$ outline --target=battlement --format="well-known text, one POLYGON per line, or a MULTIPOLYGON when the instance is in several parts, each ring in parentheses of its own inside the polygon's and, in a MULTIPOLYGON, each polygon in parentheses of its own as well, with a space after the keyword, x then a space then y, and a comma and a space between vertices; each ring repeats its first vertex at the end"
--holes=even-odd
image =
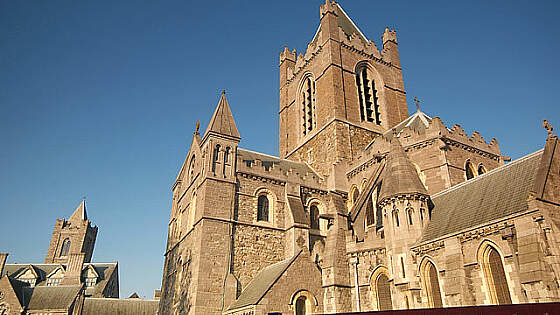
POLYGON ((335 15, 336 16, 338 16, 337 11, 337 5, 335 1, 333 0, 325 0, 325 3, 321 5, 320 6, 320 14, 321 18, 325 15, 329 13, 331 13, 335 15))
POLYGON ((395 43, 395 44, 399 43, 397 41, 396 32, 395 30, 391 30, 387 27, 386 26, 382 39, 383 37, 383 44, 384 46, 386 42, 390 41, 395 43))
POLYGON ((253 175, 252 176, 265 178, 281 182, 291 182, 296 183, 310 187, 314 187, 318 188, 324 186, 324 179, 305 163, 288 160, 248 150, 240 149, 238 152, 237 172, 253 175))
POLYGON ((280 64, 286 60, 288 60, 294 62, 296 61, 296 51, 294 48, 291 52, 287 46, 285 46, 283 51, 281 52, 280 53, 280 64))

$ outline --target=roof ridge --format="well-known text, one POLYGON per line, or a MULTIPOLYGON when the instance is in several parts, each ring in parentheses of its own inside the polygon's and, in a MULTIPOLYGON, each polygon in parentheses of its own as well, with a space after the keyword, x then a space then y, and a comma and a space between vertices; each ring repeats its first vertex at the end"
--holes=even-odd
POLYGON ((471 183, 477 182, 479 180, 488 176, 502 171, 513 165, 516 165, 543 152, 545 149, 540 149, 536 151, 521 157, 515 160, 510 163, 500 166, 485 173, 468 180, 460 183, 445 190, 439 192, 430 196, 432 198, 434 198, 455 190, 471 183))

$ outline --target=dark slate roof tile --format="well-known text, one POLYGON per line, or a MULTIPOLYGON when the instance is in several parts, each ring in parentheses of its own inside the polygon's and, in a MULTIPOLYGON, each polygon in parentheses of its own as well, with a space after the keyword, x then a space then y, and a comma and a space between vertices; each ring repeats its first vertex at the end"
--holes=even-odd
POLYGON ((537 170, 544 150, 540 150, 508 164, 492 170, 487 173, 452 187, 432 196, 434 207, 431 220, 427 226, 419 243, 426 243, 448 235, 481 225, 524 211, 528 209, 527 198, 535 183, 537 170))

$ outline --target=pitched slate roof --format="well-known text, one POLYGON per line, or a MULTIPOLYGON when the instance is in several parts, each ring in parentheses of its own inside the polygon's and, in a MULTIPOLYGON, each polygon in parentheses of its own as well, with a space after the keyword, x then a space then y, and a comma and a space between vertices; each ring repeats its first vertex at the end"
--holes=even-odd
POLYGON ((155 315, 158 309, 159 301, 153 300, 131 299, 96 298, 85 298, 82 315, 155 315))
POLYGON ((287 196, 288 206, 291 211, 294 222, 294 223, 301 224, 309 224, 309 218, 304 209, 303 204, 300 198, 298 197, 291 196, 287 196))
POLYGON ((211 132, 218 134, 240 139, 240 135, 237 129, 231 110, 225 95, 225 91, 223 91, 215 111, 205 132, 204 138, 211 132))
MULTIPOLYGON (((368 40, 365 36, 359 29, 349 16, 346 13, 338 3, 335 4, 337 10, 336 15, 337 13, 337 23, 339 27, 343 30, 343 32, 349 36, 355 34, 364 42, 368 42, 368 40)), ((315 43, 320 29, 320 24, 311 42, 315 43)))
POLYGON ((232 310, 244 307, 246 306, 258 304, 262 298, 272 286, 296 259, 302 252, 301 250, 291 258, 266 267, 258 274, 255 277, 242 292, 238 299, 227 309, 232 310))
POLYGON ((528 209, 527 199, 529 192, 533 189, 536 177, 536 172, 541 160, 543 150, 539 150, 506 165, 499 167, 484 174, 445 190, 432 196, 432 200, 435 206, 432 212, 432 218, 427 226, 419 243, 429 242, 447 235, 478 226, 528 209))
POLYGON ((385 199, 401 194, 422 194, 427 195, 427 191, 420 179, 416 171, 407 156, 397 137, 394 137, 391 142, 391 147, 387 157, 386 167, 384 171, 382 184, 378 199, 378 202, 381 202, 385 199))
POLYGON ((82 200, 78 207, 77 207, 73 213, 70 217, 68 221, 71 222, 80 222, 88 219, 87 216, 86 208, 85 204, 85 200, 82 200))
POLYGON ((82 285, 76 286, 46 286, 30 288, 24 288, 25 300, 28 301, 28 310, 66 310, 73 302, 82 288, 82 285))

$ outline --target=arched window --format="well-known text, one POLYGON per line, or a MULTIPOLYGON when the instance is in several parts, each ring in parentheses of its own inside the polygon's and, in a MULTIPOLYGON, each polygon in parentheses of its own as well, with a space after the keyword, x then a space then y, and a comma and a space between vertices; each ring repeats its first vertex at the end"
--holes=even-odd
POLYGON ((310 228, 313 229, 320 229, 319 222, 319 217, 320 213, 318 208, 317 205, 314 204, 310 206, 310 228))
POLYGON ((359 191, 357 187, 355 185, 354 188, 352 192, 352 204, 354 205, 357 201, 359 197, 359 191))
POLYGON ((306 310, 307 298, 304 296, 300 296, 296 301, 296 315, 303 315, 307 314, 306 310))
POLYGON ((373 122, 379 125, 381 124, 378 95, 378 91, 370 69, 365 64, 358 67, 356 74, 356 81, 360 106, 360 115, 361 121, 373 122))
POLYGON ((378 309, 381 311, 392 310, 392 302, 390 285, 389 280, 386 274, 380 273, 377 277, 375 282, 378 309))
POLYGON ((408 216, 408 221, 409 225, 413 225, 413 209, 411 208, 410 210, 409 208, 407 212, 408 216))
POLYGON ((266 195, 263 194, 258 197, 257 221, 269 221, 269 201, 266 195))
POLYGON ((60 252, 59 257, 64 257, 68 256, 68 254, 70 247, 71 243, 69 238, 66 238, 63 242, 62 247, 60 252))
POLYGON ((294 310, 296 315, 302 315, 314 313, 316 310, 317 305, 317 301, 315 297, 308 291, 302 290, 293 295, 291 299, 291 304, 294 310))
POLYGON ((303 135, 306 135, 314 129, 316 125, 315 102, 315 82, 310 74, 304 77, 300 90, 300 99, 302 111, 303 127, 303 135))
POLYGON ((193 155, 191 159, 191 162, 189 166, 189 180, 187 184, 191 182, 194 180, 195 164, 195 155, 193 155))
POLYGON ((400 226, 400 224, 398 210, 394 209, 396 210, 393 210, 394 222, 395 226, 398 227, 400 226))
POLYGON ((478 169, 478 175, 482 175, 482 174, 486 173, 486 171, 485 167, 481 164, 479 164, 478 169))
POLYGON ((501 256, 495 248, 487 244, 482 254, 482 265, 484 274, 491 298, 492 302, 496 304, 511 304, 512 302, 511 297, 501 256))
POLYGON ((216 165, 218 161, 219 158, 220 144, 217 144, 214 149, 213 153, 212 168, 212 172, 214 172, 215 174, 216 169, 216 165))
POLYGON ((422 268, 422 272, 421 273, 424 284, 424 288, 426 292, 428 299, 428 307, 437 308, 443 307, 438 275, 437 270, 434 264, 430 261, 426 259, 426 262, 422 268))
POLYGON ((224 152, 224 161, 223 172, 223 176, 226 177, 226 164, 230 163, 229 162, 229 161, 230 149, 231 151, 230 147, 226 147, 225 151, 224 152))
POLYGON ((467 160, 465 164, 465 175, 467 180, 469 180, 475 177, 474 169, 470 160, 467 160))

